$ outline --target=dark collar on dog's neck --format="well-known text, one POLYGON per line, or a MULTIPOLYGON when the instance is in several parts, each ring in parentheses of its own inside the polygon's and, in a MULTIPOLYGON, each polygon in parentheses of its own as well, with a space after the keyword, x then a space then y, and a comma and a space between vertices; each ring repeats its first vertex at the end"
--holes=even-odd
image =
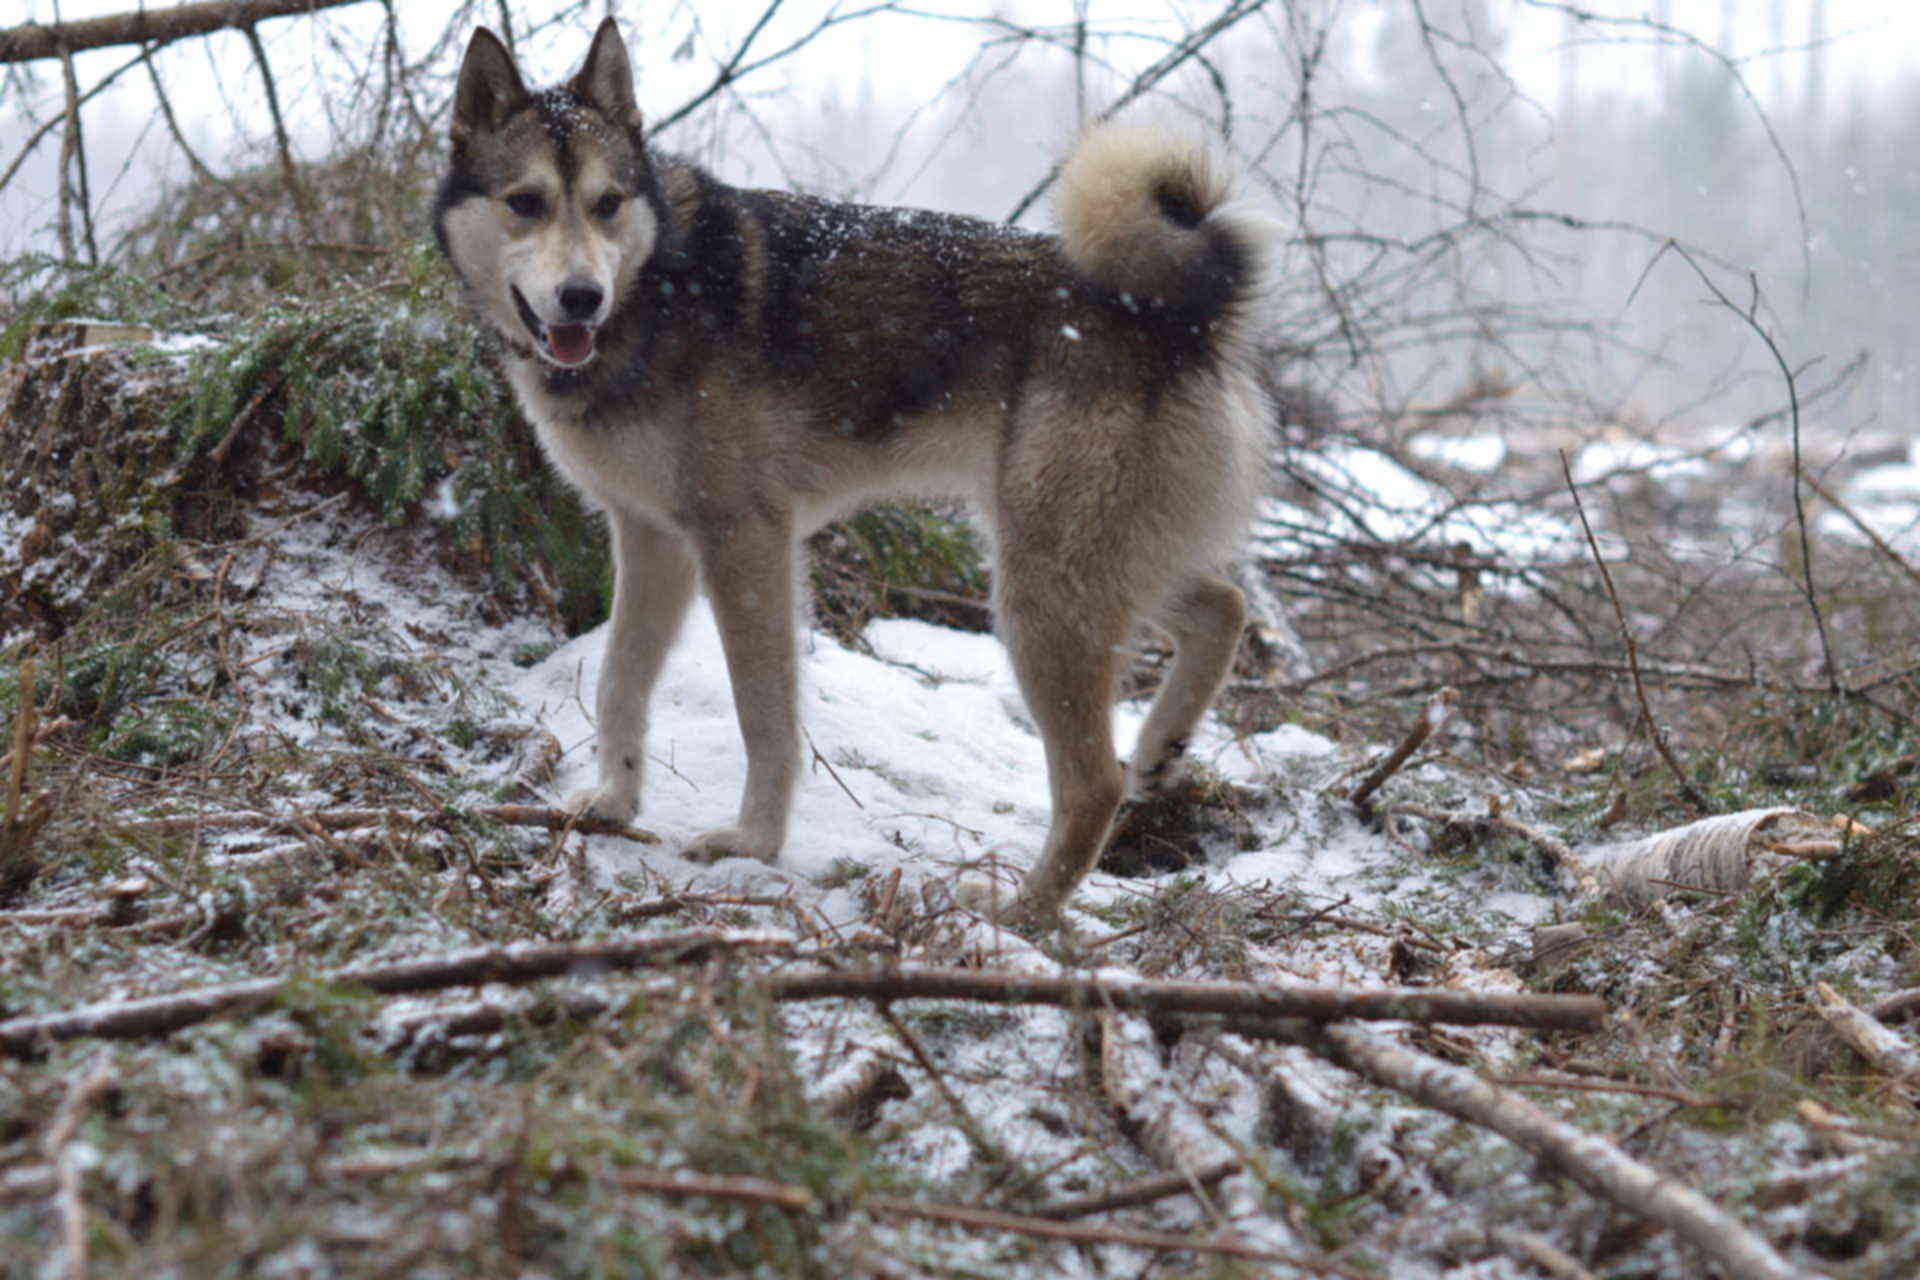
POLYGON ((543 369, 544 382, 547 390, 554 394, 568 394, 582 390, 588 382, 586 365, 569 368, 560 367, 548 364, 543 369))

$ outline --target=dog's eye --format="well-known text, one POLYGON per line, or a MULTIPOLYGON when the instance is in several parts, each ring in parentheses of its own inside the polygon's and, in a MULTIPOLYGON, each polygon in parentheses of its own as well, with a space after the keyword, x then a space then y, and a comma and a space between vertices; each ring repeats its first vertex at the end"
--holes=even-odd
POLYGON ((507 196, 505 202, 510 211, 520 218, 537 218, 544 212, 545 203, 540 194, 521 192, 507 196))
POLYGON ((604 194, 594 203, 592 211, 596 217, 602 220, 611 220, 619 211, 624 203, 623 198, 619 193, 609 192, 604 194))

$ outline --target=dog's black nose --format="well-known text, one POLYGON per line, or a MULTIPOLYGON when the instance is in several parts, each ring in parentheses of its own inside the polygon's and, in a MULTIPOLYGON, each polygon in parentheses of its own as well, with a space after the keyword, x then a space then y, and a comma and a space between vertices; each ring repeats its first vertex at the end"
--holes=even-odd
POLYGON ((604 297, 604 291, 595 284, 584 282, 570 282, 560 287, 558 297, 562 312, 568 320, 577 322, 589 320, 597 314, 604 297))

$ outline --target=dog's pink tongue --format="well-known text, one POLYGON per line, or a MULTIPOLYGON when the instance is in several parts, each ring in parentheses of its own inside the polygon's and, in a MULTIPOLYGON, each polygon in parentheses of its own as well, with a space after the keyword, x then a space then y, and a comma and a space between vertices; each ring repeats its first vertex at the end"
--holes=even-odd
POLYGON ((553 356, 564 364, 573 365, 582 363, 593 354, 593 335, 591 329, 583 325, 561 325, 548 328, 548 344, 553 356))

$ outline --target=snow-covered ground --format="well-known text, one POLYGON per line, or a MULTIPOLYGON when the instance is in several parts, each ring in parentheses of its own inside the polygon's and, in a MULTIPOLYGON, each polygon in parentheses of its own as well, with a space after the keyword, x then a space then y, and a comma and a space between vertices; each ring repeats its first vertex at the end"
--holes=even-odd
MULTIPOLYGON (((1049 813, 1043 754, 1003 650, 995 638, 908 620, 876 620, 865 632, 874 656, 857 653, 816 632, 803 638, 801 718, 811 756, 798 790, 789 842, 776 868, 739 858, 706 865, 684 860, 677 850, 704 830, 732 822, 744 780, 744 756, 715 623, 704 602, 697 602, 656 690, 641 825, 663 837, 662 846, 644 848, 609 836, 590 839, 590 859, 609 878, 644 866, 674 882, 703 891, 762 891, 833 879, 851 863, 878 872, 900 867, 909 880, 950 878, 985 857, 1024 870, 1044 840, 1049 813)), ((1291 725, 1239 740, 1210 716, 1190 750, 1193 757, 1229 781, 1288 790, 1292 800, 1256 817, 1260 848, 1249 852, 1219 849, 1202 876, 1212 887, 1266 883, 1315 897, 1373 907, 1432 886, 1389 840, 1311 798, 1351 761, 1324 738, 1291 725)), ((604 628, 573 640, 508 684, 513 696, 560 740, 566 756, 553 790, 558 797, 594 781, 592 703, 604 647, 604 628)), ((1075 899, 1082 905, 1109 903, 1138 892, 1138 881, 1096 873, 1075 899)), ((864 909, 845 887, 823 890, 819 908, 835 923, 851 923, 864 909)), ((1507 891, 1489 906, 1521 922, 1538 918, 1545 902, 1507 891)), ((1146 712, 1141 702, 1116 707, 1117 745, 1126 756, 1146 712)))

